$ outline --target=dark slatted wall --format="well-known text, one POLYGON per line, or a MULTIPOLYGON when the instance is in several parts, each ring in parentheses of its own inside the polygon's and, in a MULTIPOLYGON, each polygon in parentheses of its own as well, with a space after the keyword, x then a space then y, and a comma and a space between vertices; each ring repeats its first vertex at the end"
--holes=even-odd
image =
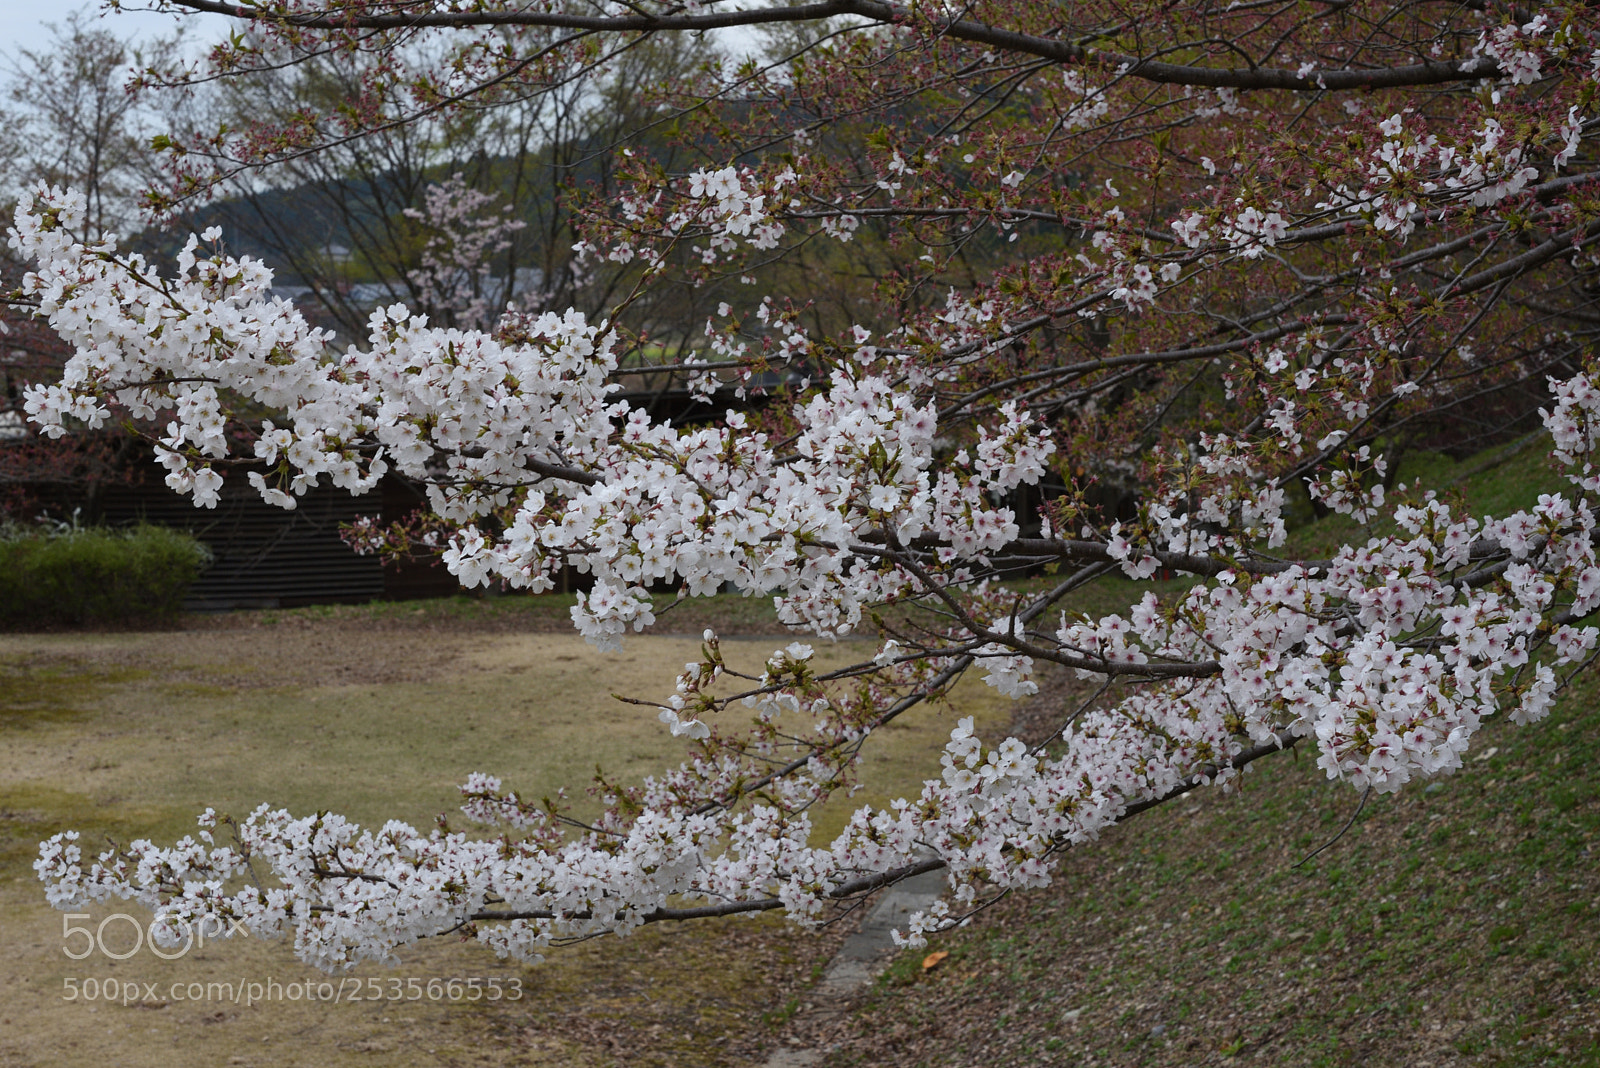
POLYGON ((365 602, 385 596, 385 571, 375 557, 356 555, 339 538, 339 525, 382 510, 378 493, 358 499, 341 490, 322 488, 308 493, 291 513, 264 503, 241 477, 226 484, 217 509, 200 509, 160 484, 138 489, 108 488, 102 502, 101 521, 113 526, 143 521, 189 530, 212 550, 215 560, 192 589, 184 608, 201 611, 256 607, 286 607, 309 604, 365 602))

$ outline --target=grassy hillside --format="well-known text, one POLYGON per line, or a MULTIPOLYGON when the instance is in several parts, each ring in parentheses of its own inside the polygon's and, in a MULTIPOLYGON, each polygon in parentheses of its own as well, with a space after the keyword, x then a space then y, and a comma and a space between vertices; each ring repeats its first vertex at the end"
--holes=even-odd
MULTIPOLYGON (((1357 809, 1356 793, 1326 780, 1308 753, 1282 755, 1255 766, 1240 797, 1205 791, 1145 815, 1064 860, 1052 889, 1007 898, 959 932, 928 947, 950 955, 925 970, 925 953, 906 954, 842 1024, 810 1023, 808 1039, 833 1049, 824 1063, 887 1065, 1600 1065, 1600 679, 1590 675, 1568 692, 1550 719, 1526 728, 1493 721, 1480 735, 1462 773, 1369 802, 1343 838, 1307 865, 1298 862, 1337 834, 1357 809)), ((1430 484, 1443 485, 1496 516, 1527 505, 1557 485, 1540 450, 1461 462, 1424 458, 1430 484)), ((1297 531, 1296 546, 1311 549, 1360 535, 1352 523, 1334 518, 1297 531)), ((1060 680, 1018 718, 1024 732, 1062 705, 1068 685, 1060 680)), ((1108 612, 1135 587, 1099 589, 1085 609, 1108 612)))
POLYGON ((841 1031, 817 1036, 838 1045, 828 1065, 1174 1065, 1197 1064, 1346 1065, 1600 1065, 1600 799, 1595 768, 1600 759, 1600 693, 1591 678, 1546 722, 1525 728, 1493 724, 1462 774, 1369 803, 1345 837, 1304 868, 1296 863, 1336 834, 1357 806, 1352 790, 1327 783, 1306 754, 1263 761, 1240 797, 1203 794, 1142 816, 1064 861, 1052 889, 1008 898, 966 929, 929 947, 951 956, 925 972, 922 953, 904 955, 841 1031))

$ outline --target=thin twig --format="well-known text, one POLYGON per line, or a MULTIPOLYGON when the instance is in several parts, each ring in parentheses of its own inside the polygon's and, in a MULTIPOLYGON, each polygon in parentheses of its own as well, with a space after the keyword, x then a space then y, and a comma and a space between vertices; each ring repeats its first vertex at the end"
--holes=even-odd
POLYGON ((1357 808, 1350 818, 1339 832, 1330 840, 1297 863, 1294 867, 1298 868, 1303 866, 1329 848, 1342 838, 1350 829, 1363 810, 1372 791, 1372 786, 1369 784, 1364 791, 1357 808))

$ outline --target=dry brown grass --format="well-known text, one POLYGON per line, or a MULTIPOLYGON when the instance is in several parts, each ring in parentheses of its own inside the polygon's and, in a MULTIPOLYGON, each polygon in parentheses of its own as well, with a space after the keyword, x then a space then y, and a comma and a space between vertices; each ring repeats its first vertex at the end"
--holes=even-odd
MULTIPOLYGON (((561 951, 536 969, 502 963, 473 945, 433 944, 411 948, 397 969, 363 966, 354 974, 382 980, 493 976, 521 980, 525 998, 492 1006, 429 1001, 241 1004, 171 999, 170 984, 322 980, 281 944, 237 939, 164 963, 144 949, 126 961, 64 957, 61 914, 48 907, 29 867, 37 840, 60 829, 78 828, 90 839, 177 838, 205 805, 242 814, 263 800, 301 812, 330 808, 362 821, 401 817, 421 827, 455 805, 454 785, 473 770, 491 771, 528 793, 586 782, 597 762, 624 778, 660 768, 683 752, 647 710, 616 702, 609 693, 660 696, 699 643, 666 637, 633 639, 622 655, 600 655, 569 633, 519 634, 494 616, 490 624, 397 610, 384 613, 269 613, 189 621, 187 629, 157 633, 0 636, 0 930, 7 967, 0 974, 0 1065, 243 1065, 733 1065, 749 1063, 777 1033, 769 1024, 811 983, 837 936, 808 934, 766 918, 648 930, 626 940, 602 940, 561 951), (64 980, 89 977, 155 983, 158 997, 137 1007, 64 1001, 64 980)), ((950 707, 921 710, 875 739, 872 775, 895 790, 911 790, 930 770, 955 715, 976 713, 988 725, 1002 725, 1008 709, 976 681, 957 692, 950 707)), ((729 656, 756 667, 776 643, 772 637, 728 643, 729 656)), ((854 649, 818 645, 823 662, 839 662, 854 649)), ((90 923, 138 908, 93 908, 90 923)), ((110 941, 130 933, 118 921, 106 930, 110 941)))

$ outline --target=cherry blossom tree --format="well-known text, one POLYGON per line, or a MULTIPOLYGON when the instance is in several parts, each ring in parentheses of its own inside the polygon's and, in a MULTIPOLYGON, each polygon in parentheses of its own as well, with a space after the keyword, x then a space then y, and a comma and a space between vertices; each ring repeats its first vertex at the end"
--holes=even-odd
POLYGON ((168 847, 141 840, 88 859, 72 831, 44 843, 36 867, 58 907, 116 896, 148 904, 167 939, 210 917, 292 937, 301 957, 330 969, 382 958, 418 938, 465 930, 499 953, 532 960, 552 944, 651 922, 781 909, 800 922, 913 873, 946 870, 952 899, 909 920, 908 940, 951 926, 995 893, 1044 885, 1061 851, 1089 846, 1104 828, 1293 746, 1312 748, 1325 775, 1364 796, 1456 770, 1487 720, 1536 721, 1594 655, 1600 578, 1594 543, 1600 396, 1591 362, 1600 223, 1595 147, 1600 27, 1583 6, 1115 3, 918 5, 852 0, 741 9, 719 4, 441 4, 428 0, 168 0, 164 7, 235 15, 254 30, 191 71, 151 71, 151 82, 180 83, 327 50, 372 53, 384 91, 287 123, 181 138, 168 206, 226 176, 453 107, 481 107, 567 83, 656 35, 785 24, 779 53, 704 68, 656 89, 692 167, 666 167, 641 143, 623 151, 627 192, 586 206, 579 251, 592 261, 637 265, 638 293, 669 284, 727 285, 728 296, 676 369, 731 408, 719 419, 675 425, 617 397, 623 359, 651 329, 627 297, 604 316, 509 311, 488 331, 436 325, 399 304, 373 312, 366 342, 341 351, 268 291, 269 269, 192 237, 170 274, 106 241, 81 241, 82 196, 44 187, 17 212, 11 243, 35 265, 23 288, 75 352, 60 383, 28 392, 28 414, 50 434, 128 413, 167 420, 159 451, 170 487, 210 506, 231 464, 283 508, 321 481, 361 493, 391 469, 426 484, 460 581, 545 591, 568 565, 594 576, 571 613, 577 630, 604 648, 654 621, 659 587, 771 597, 782 622, 825 639, 871 632, 875 656, 825 674, 799 639, 741 676, 708 631, 702 656, 659 694, 659 719, 688 746, 684 763, 638 784, 608 783, 603 814, 587 822, 479 773, 461 787, 470 833, 261 809, 236 821, 207 811, 197 836, 168 847), (1064 710, 1056 744, 986 746, 962 720, 918 795, 856 813, 833 841, 813 840, 810 806, 850 789, 873 732, 970 672, 1017 698, 1046 664, 1101 681, 1095 700, 1064 710), (1509 516, 1474 515, 1393 473, 1404 447, 1464 447, 1525 422, 1542 428, 1567 489, 1509 516), (1170 572, 1188 580, 1099 619, 1069 611, 1075 591, 1109 575, 1143 581, 1170 572), (1361 533, 1331 555, 1296 552, 1289 528, 1301 501, 1350 518, 1361 533), (242 457, 221 429, 241 401, 275 412, 242 457), (932 625, 896 629, 876 615, 883 604, 921 606, 932 625), (1127 487, 1114 507, 1096 485, 1127 487))
MULTIPOLYGON (((499 316, 491 294, 497 292, 488 267, 492 256, 510 247, 512 234, 526 225, 520 220, 505 217, 511 205, 497 205, 497 197, 469 187, 460 172, 439 183, 431 183, 425 192, 424 207, 406 209, 405 215, 422 223, 428 234, 419 266, 408 273, 425 307, 438 309, 450 325, 461 325, 481 330, 492 326, 499 316)), ((507 303, 509 283, 500 286, 501 308, 507 303)))

